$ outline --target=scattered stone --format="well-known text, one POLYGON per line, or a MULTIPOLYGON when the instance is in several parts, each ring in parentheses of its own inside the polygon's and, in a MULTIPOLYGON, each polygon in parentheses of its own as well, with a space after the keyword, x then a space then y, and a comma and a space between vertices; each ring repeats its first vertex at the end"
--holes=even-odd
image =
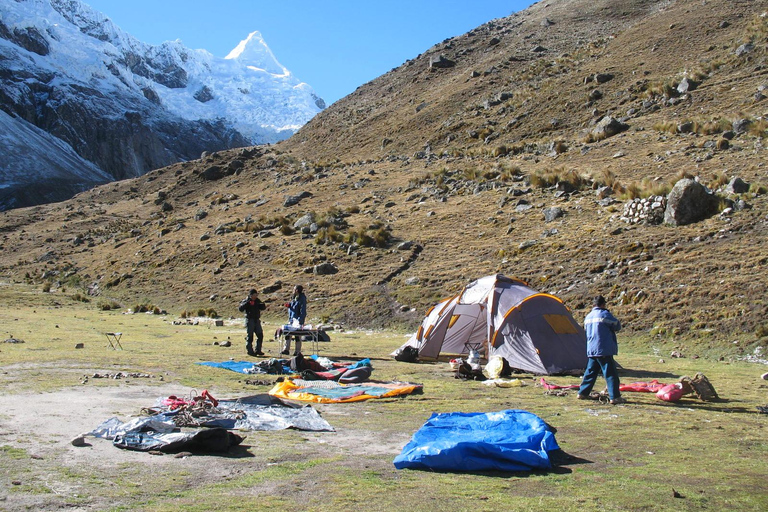
POLYGON ((455 66, 456 64, 455 62, 447 58, 443 55, 438 55, 430 57, 429 66, 430 69, 435 68, 450 68, 455 66))
POLYGON ((338 268, 333 264, 329 262, 324 262, 324 263, 310 267, 309 272, 305 271, 305 272, 310 273, 317 275, 330 275, 338 273, 338 268))
POLYGON ((292 196, 286 196, 283 205, 284 207, 288 207, 293 206, 299 203, 303 199, 307 198, 312 197, 312 193, 304 191, 299 194, 292 196))
POLYGON ((614 75, 609 73, 598 73, 594 75, 594 81, 600 84, 606 83, 614 78, 614 75))
POLYGON ((543 213, 545 222, 551 222, 563 216, 565 212, 562 208, 558 207, 551 207, 543 209, 543 213))
POLYGON ((611 137, 628 129, 629 126, 610 116, 604 116, 597 124, 591 133, 595 140, 600 140, 611 137))
MULTIPOLYGON (((223 347, 231 347, 232 345, 231 341, 227 340, 227 341, 222 342, 218 345, 220 346, 223 347)), ((222 323, 223 325, 223 322, 222 323)))
POLYGON ((214 319, 214 325, 218 327, 220 327, 224 326, 224 321, 220 319, 216 319, 215 321, 214 319))
POLYGON ((84 343, 78 343, 75 345, 75 349, 83 349, 84 347, 84 343))
POLYGON ((411 286, 413 285, 417 285, 420 283, 420 279, 417 277, 412 277, 405 279, 404 284, 407 285, 411 286))
POLYGON ((754 45, 751 43, 746 43, 741 45, 734 51, 735 55, 740 57, 746 55, 750 53, 754 50, 754 45))
POLYGON ((83 447, 90 446, 90 444, 85 441, 85 437, 83 436, 78 436, 71 441, 71 445, 77 447, 83 447))
POLYGON ((599 188, 595 192, 598 199, 604 199, 614 194, 614 190, 610 187, 608 186, 604 186, 599 188))
POLYGON ((686 77, 678 84, 677 88, 678 94, 685 94, 691 91, 695 88, 695 83, 691 81, 686 77))
POLYGON ((174 458, 184 458, 191 457, 193 454, 191 452, 185 451, 181 451, 183 452, 179 452, 174 455, 174 458))
POLYGON ((730 194, 740 194, 747 193, 750 188, 750 184, 745 182, 739 177, 734 177, 729 181, 728 185, 724 189, 725 193, 730 194))
POLYGON ((8 338, 9 339, 4 340, 4 343, 25 343, 25 341, 23 340, 12 337, 8 338))
POLYGON ((673 351, 670 355, 671 357, 676 358, 683 358, 685 357, 681 352, 677 351, 673 351))

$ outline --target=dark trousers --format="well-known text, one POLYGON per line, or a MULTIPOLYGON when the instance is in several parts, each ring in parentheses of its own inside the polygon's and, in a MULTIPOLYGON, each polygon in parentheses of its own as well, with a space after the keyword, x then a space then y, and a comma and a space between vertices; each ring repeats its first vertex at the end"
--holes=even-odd
POLYGON ((262 352, 263 332, 261 324, 259 319, 246 318, 246 326, 247 330, 246 343, 246 348, 248 353, 254 352, 253 347, 253 343, 254 333, 256 336, 256 348, 255 352, 262 352))
POLYGON ((578 393, 579 395, 588 396, 592 390, 597 378, 601 372, 604 377, 607 384, 610 399, 613 400, 621 396, 619 389, 620 382, 615 362, 612 356, 604 356, 600 357, 589 357, 587 366, 578 393))

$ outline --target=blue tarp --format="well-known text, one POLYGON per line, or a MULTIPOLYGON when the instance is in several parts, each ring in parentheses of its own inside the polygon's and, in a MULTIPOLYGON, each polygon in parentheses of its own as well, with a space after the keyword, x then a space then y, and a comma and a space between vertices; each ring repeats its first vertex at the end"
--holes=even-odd
POLYGON ((222 362, 200 362, 195 364, 208 366, 218 368, 222 368, 233 371, 239 373, 250 373, 244 370, 251 370, 254 366, 253 362, 243 361, 226 361, 222 362))
POLYGON ((446 471, 515 471, 552 468, 548 452, 559 449, 553 433, 548 425, 536 415, 522 410, 505 410, 500 412, 478 413, 434 413, 430 418, 413 436, 411 440, 394 460, 396 469, 430 469, 446 471))

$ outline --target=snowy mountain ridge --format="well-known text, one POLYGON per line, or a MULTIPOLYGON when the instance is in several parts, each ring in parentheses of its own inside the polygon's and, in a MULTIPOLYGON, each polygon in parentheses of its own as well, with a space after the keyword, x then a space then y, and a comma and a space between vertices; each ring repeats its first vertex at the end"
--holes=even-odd
MULTIPOLYGON (((155 45, 146 44, 120 29, 110 19, 79 0, 0 0, 0 109, 21 122, 27 122, 68 143, 76 153, 116 179, 136 176, 175 161, 196 158, 203 152, 286 139, 326 106, 309 85, 301 82, 279 63, 259 33, 253 31, 224 58, 217 58, 205 50, 188 49, 178 40, 155 45), (120 147, 108 148, 110 139, 120 147)), ((28 182, 45 171, 15 158, 15 167, 0 163, 0 184, 25 174, 28 182)), ((82 181, 84 176, 73 169, 73 178, 82 181)), ((19 124, 6 122, 7 127, 19 124)))

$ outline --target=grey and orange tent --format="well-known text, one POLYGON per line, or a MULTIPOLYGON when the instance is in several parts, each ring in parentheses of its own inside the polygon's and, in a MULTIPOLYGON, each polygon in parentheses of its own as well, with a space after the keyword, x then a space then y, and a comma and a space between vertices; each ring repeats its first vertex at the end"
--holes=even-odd
POLYGON ((484 277, 470 283, 457 295, 442 301, 430 309, 418 330, 407 342, 391 355, 397 355, 407 346, 418 348, 420 359, 436 359, 440 356, 468 354, 471 347, 487 358, 496 355, 504 357, 512 368, 536 374, 562 374, 583 372, 587 364, 585 332, 558 297, 531 289, 525 282, 498 274, 484 277))

